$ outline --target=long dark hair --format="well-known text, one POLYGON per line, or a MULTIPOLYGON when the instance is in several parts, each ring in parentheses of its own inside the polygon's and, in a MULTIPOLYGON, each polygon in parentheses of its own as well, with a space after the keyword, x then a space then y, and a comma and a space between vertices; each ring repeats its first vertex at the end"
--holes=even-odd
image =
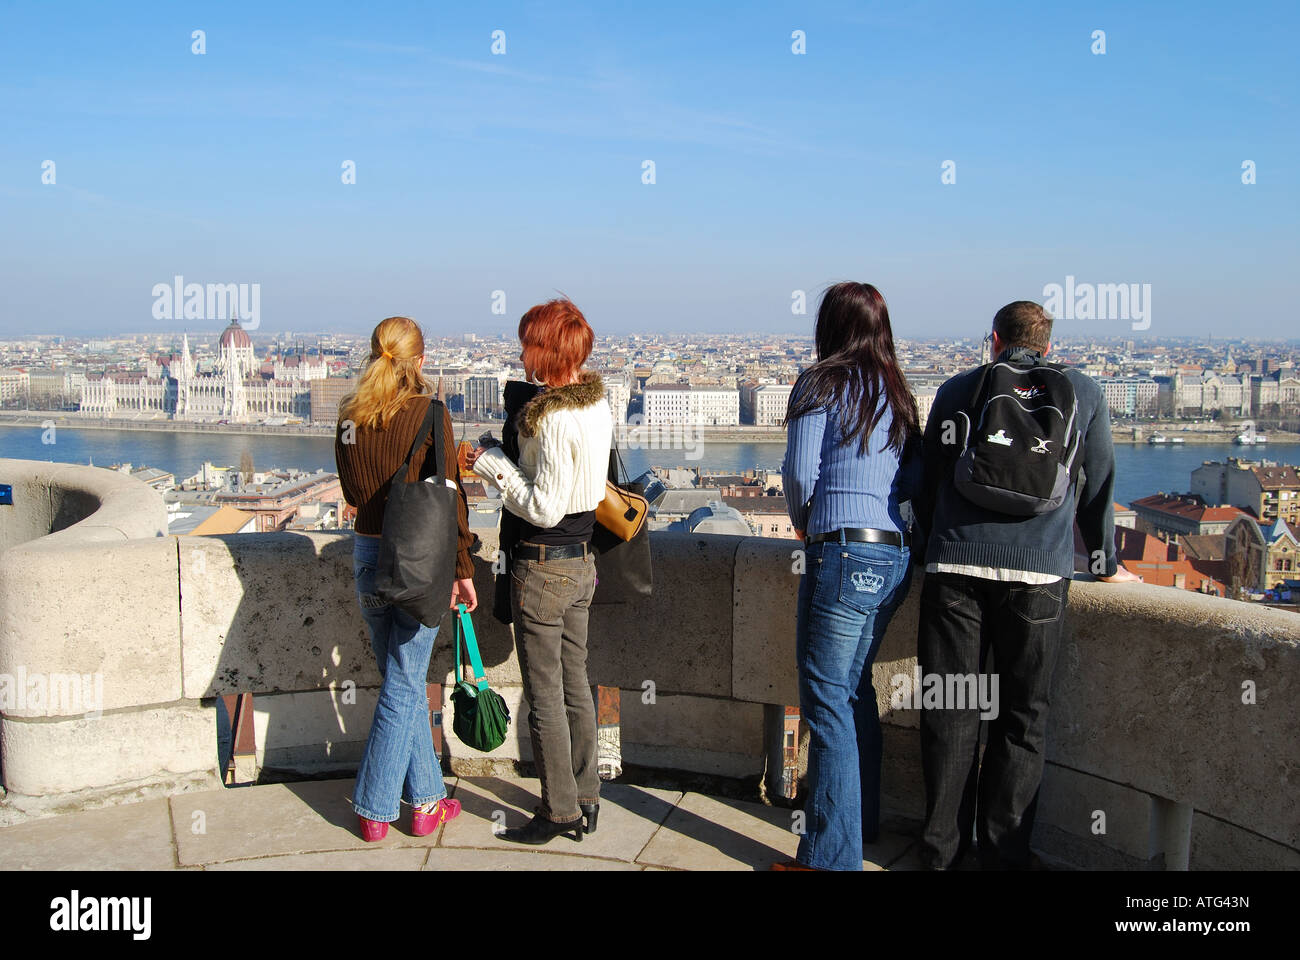
POLYGON ((790 399, 784 424, 816 409, 843 404, 843 444, 858 439, 860 453, 865 454, 871 433, 885 413, 884 398, 892 414, 887 447, 902 456, 906 442, 918 433, 919 417, 915 400, 897 363, 887 306, 881 293, 870 283, 842 282, 826 289, 818 311, 815 329, 817 361, 800 375, 790 399))

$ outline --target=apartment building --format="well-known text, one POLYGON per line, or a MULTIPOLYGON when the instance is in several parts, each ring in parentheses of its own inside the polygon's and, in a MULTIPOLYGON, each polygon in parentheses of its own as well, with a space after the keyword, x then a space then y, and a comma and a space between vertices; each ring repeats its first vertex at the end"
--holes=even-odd
POLYGON ((1269 461, 1252 461, 1229 457, 1225 462, 1207 461, 1191 473, 1191 491, 1212 503, 1230 504, 1250 512, 1265 526, 1281 519, 1293 524, 1300 524, 1300 474, 1295 466, 1282 465, 1269 461))
POLYGON ((784 420, 793 384, 781 384, 749 382, 742 385, 739 390, 739 397, 741 422, 758 426, 780 426, 784 420))
POLYGON ((601 373, 604 386, 605 396, 610 406, 612 418, 615 425, 623 425, 627 423, 627 413, 631 398, 631 383, 626 375, 618 373, 601 373))
POLYGON ((668 384, 649 384, 645 389, 644 422, 649 425, 682 424, 733 426, 740 424, 740 403, 739 390, 733 387, 715 386, 702 386, 680 383, 668 384))
POLYGON ((29 374, 26 370, 12 369, 0 370, 0 402, 16 401, 25 404, 28 395, 30 380, 29 374))
POLYGON ((1104 377, 1097 378, 1112 416, 1129 417, 1147 417, 1156 415, 1159 385, 1155 379, 1148 377, 1104 377))
POLYGON ((333 377, 311 380, 309 388, 309 414, 311 422, 326 423, 337 423, 339 404, 343 397, 355 389, 359 378, 351 377, 333 377))
POLYGON ((486 415, 496 415, 502 410, 502 393, 500 380, 496 375, 484 376, 477 375, 465 377, 465 397, 464 408, 467 413, 486 415))

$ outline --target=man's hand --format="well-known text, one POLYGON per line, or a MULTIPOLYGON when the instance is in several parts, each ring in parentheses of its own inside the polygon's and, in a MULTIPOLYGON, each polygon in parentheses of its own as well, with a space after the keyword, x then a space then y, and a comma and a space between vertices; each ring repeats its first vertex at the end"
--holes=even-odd
POLYGON ((1122 564, 1118 564, 1115 575, 1108 577, 1098 577, 1097 579, 1103 582, 1111 583, 1128 582, 1141 582, 1142 578, 1128 570, 1122 564))
POLYGON ((806 541, 806 534, 804 530, 796 529, 794 532, 799 541, 804 542, 806 541))
POLYGON ((460 602, 465 604, 468 612, 474 611, 477 606, 477 599, 473 579, 459 579, 454 582, 450 604, 450 608, 455 609, 460 602))

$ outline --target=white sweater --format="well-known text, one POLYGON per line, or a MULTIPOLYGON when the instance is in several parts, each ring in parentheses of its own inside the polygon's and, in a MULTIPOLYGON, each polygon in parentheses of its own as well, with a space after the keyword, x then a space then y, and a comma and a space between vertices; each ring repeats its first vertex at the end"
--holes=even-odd
POLYGON ((554 527, 565 515, 593 510, 604 499, 613 428, 612 418, 599 376, 588 373, 576 384, 546 389, 524 407, 519 438, 520 456, 517 467, 499 447, 487 449, 474 464, 474 473, 499 488, 505 508, 540 528, 554 527))

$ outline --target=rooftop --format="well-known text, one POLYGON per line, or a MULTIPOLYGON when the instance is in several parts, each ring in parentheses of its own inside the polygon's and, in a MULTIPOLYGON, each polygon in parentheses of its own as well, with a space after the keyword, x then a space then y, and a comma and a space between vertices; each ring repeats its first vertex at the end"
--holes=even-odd
POLYGON ((1199 523, 1216 522, 1228 522, 1240 516, 1251 516, 1248 512, 1234 506, 1210 506, 1198 494, 1168 494, 1160 493, 1132 501, 1133 510, 1145 509, 1166 515, 1199 523))
POLYGON ((1295 467, 1286 465, 1274 465, 1270 466, 1253 466, 1252 471, 1258 479, 1263 489, 1270 490, 1292 489, 1300 486, 1300 476, 1295 467))

